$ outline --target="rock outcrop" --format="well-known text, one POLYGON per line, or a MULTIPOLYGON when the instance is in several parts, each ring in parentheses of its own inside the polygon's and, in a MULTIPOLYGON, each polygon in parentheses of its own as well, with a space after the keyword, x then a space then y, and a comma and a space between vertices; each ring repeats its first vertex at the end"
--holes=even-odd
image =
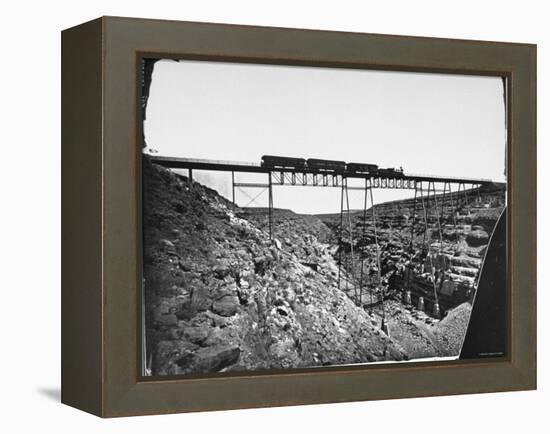
MULTIPOLYGON (((379 204, 374 207, 376 218, 376 238, 372 218, 372 209, 367 210, 365 221, 363 211, 354 211, 350 212, 351 232, 347 223, 343 227, 340 251, 342 266, 347 272, 346 278, 350 278, 356 287, 362 266, 368 270, 377 270, 375 237, 380 247, 380 258, 381 274, 387 278, 397 271, 404 271, 413 255, 421 256, 422 251, 430 253, 429 257, 420 261, 424 264, 414 272, 427 280, 432 268, 445 269, 446 277, 459 285, 467 287, 472 296, 475 291, 476 280, 481 267, 486 248, 495 225, 503 209, 505 201, 505 187, 500 185, 489 185, 470 191, 467 195, 455 193, 446 196, 444 204, 441 193, 434 200, 432 195, 430 201, 425 201, 426 209, 426 217, 420 199, 417 200, 416 207, 413 199, 409 199, 379 204), (435 260, 443 260, 442 264, 435 264, 435 260)), ((340 213, 316 216, 332 230, 332 236, 336 243, 340 235, 340 213)), ((367 280, 367 290, 378 291, 375 287, 370 288, 367 280)))

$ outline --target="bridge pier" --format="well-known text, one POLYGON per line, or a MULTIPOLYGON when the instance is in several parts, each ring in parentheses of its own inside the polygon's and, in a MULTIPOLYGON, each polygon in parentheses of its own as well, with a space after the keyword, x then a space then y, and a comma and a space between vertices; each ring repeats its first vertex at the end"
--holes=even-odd
POLYGON ((421 295, 418 299, 417 309, 421 311, 424 311, 425 309, 424 299, 421 295))
POLYGON ((381 325, 381 329, 383 333, 390 337, 390 333, 389 328, 387 322, 383 318, 381 325))
POLYGON ((234 207, 235 205, 235 173, 236 172, 232 171, 232 201, 234 207))
POLYGON ((434 317, 439 319, 441 315, 439 303, 435 303, 433 307, 433 315, 434 317))
POLYGON ((272 177, 271 172, 269 172, 268 177, 268 194, 269 224, 269 237, 272 242, 274 238, 273 235, 273 203, 272 182, 272 177))

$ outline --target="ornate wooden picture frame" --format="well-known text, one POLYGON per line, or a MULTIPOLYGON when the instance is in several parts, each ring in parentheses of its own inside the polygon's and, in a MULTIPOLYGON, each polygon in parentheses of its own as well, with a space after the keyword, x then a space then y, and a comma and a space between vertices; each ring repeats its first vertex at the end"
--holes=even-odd
MULTIPOLYGON (((105 417, 275 406, 536 389, 536 45, 443 39, 124 18, 103 17, 62 32, 62 403, 105 417), (506 172, 507 194, 505 304, 505 355, 440 361, 332 366, 310 368, 231 371, 185 375, 147 376, 144 342, 142 179, 144 64, 145 59, 177 59, 366 70, 399 71, 503 77, 505 84, 507 139, 506 172)), ((187 161, 184 168, 203 167, 187 161)))

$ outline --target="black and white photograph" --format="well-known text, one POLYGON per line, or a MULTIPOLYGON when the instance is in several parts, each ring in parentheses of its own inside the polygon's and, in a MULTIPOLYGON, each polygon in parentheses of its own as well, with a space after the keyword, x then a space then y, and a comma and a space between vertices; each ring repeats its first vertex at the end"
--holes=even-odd
POLYGON ((535 434, 548 424, 549 368, 550 290, 545 270, 550 256, 550 146, 545 146, 550 116, 549 54, 550 28, 544 2, 397 0, 391 2, 266 0, 105 1, 53 4, 31 0, 3 3, 2 136, 2 336, 3 407, 0 432, 18 433, 139 434, 186 432, 205 434, 335 434, 346 429, 414 434, 443 430, 445 434, 535 434))
POLYGON ((242 63, 222 61, 148 58, 142 61, 142 168, 142 372, 144 376, 170 376, 437 361, 506 356, 506 325, 507 83, 504 77, 242 63))

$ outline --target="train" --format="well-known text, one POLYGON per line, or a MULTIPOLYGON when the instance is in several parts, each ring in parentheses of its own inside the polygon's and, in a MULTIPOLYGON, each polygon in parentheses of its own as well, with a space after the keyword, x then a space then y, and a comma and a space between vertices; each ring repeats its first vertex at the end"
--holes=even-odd
POLYGON ((263 155, 261 161, 261 166, 266 168, 273 169, 300 171, 306 171, 315 173, 328 174, 365 175, 387 177, 398 178, 404 176, 403 168, 398 169, 394 168, 380 168, 375 164, 353 162, 347 163, 343 161, 319 159, 310 158, 310 159, 269 155, 263 155))

